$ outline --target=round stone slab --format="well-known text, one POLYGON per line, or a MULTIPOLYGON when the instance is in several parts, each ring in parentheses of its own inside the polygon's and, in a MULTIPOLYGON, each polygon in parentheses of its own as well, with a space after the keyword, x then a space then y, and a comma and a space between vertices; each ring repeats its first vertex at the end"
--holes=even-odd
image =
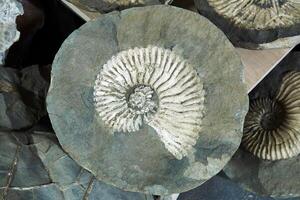
POLYGON ((169 6, 150 6, 111 13, 89 22, 70 35, 57 54, 52 69, 52 79, 47 101, 48 110, 53 127, 64 150, 83 167, 91 172, 100 180, 126 190, 162 195, 186 191, 203 183, 221 170, 237 149, 241 141, 243 120, 249 104, 243 79, 243 66, 233 47, 222 32, 206 19, 192 12, 169 6))
POLYGON ((234 45, 252 49, 262 49, 275 48, 292 47, 300 42, 300 2, 297 0, 238 0, 234 1, 220 0, 194 0, 197 8, 199 10, 200 14, 205 16, 222 29, 234 45))

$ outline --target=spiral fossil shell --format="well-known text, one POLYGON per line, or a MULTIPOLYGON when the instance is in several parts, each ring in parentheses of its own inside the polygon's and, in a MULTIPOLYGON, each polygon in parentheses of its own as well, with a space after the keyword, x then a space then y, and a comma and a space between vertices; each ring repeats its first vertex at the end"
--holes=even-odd
POLYGON ((205 18, 195 13, 174 6, 156 5, 128 9, 124 11, 110 13, 88 22, 68 37, 58 52, 52 65, 51 84, 47 98, 47 109, 54 129, 62 147, 78 163, 104 182, 127 191, 158 195, 162 196, 185 191, 199 186, 222 170, 240 145, 242 127, 248 106, 247 92, 242 75, 244 70, 240 58, 224 34, 205 18))
POLYGON ((300 153, 300 78, 300 72, 291 72, 283 78, 282 84, 275 98, 273 99, 259 99, 255 100, 251 103, 250 108, 245 120, 243 141, 242 143, 245 148, 260 158, 270 160, 287 159, 296 156, 300 153))
POLYGON ((295 24, 300 22, 300 2, 296 0, 208 0, 209 5, 213 7, 218 14, 231 21, 237 26, 243 28, 260 30, 263 29, 271 29, 281 27, 289 27, 295 24))
POLYGON ((123 51, 114 56, 103 66, 103 70, 98 75, 95 83, 94 92, 95 107, 98 113, 104 123, 115 131, 121 132, 132 132, 139 131, 145 125, 151 126, 155 130, 168 151, 174 155, 177 159, 181 159, 192 151, 201 129, 201 120, 203 116, 204 102, 204 90, 201 81, 193 67, 180 57, 175 54, 170 50, 153 46, 149 46, 146 48, 136 48, 123 51))

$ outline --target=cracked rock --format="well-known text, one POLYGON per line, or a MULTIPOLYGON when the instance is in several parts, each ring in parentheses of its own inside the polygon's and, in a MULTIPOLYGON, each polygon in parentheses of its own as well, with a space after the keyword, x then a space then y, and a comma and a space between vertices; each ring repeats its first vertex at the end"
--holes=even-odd
MULTIPOLYGON (((83 200, 81 199, 91 200, 154 200, 151 196, 137 193, 125 192, 96 180, 89 172, 82 168, 63 151, 57 141, 53 133, 42 132, 0 132, 0 199, 15 200, 47 200, 51 199, 60 200, 83 200)), ((170 200, 167 197, 161 200, 170 200)))
POLYGON ((0 129, 5 130, 17 130, 31 127, 40 119, 47 114, 45 106, 45 98, 48 90, 49 82, 49 76, 50 66, 37 67, 39 66, 31 66, 24 69, 20 71, 14 69, 8 68, 0 67, 0 129))

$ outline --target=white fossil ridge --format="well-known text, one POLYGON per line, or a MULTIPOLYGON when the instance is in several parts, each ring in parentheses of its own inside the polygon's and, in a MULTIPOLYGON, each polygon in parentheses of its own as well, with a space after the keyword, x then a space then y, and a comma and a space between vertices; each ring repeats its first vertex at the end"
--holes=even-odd
POLYGON ((181 159, 193 151, 193 146, 195 145, 201 130, 201 121, 203 116, 204 102, 204 93, 203 85, 194 68, 185 61, 170 50, 154 46, 149 46, 146 48, 135 48, 123 51, 114 56, 103 66, 103 70, 99 73, 95 82, 94 92, 95 108, 106 125, 115 131, 132 132, 138 131, 145 123, 157 131, 156 132, 168 151, 172 153, 177 159, 181 159))

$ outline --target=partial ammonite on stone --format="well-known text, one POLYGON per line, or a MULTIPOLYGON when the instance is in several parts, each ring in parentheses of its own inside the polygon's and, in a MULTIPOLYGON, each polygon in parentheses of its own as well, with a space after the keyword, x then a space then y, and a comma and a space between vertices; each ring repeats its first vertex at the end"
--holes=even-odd
POLYGON ((4 65, 4 61, 7 51, 11 45, 19 39, 20 34, 17 29, 16 20, 17 16, 23 14, 23 9, 22 5, 19 1, 15 0, 0 0, 0 65, 4 65))
POLYGON ((246 149, 258 157, 263 159, 272 160, 287 159, 296 156, 300 153, 300 105, 300 72, 291 72, 283 78, 282 84, 275 98, 271 99, 265 98, 261 99, 257 99, 251 102, 249 111, 245 118, 244 133, 242 144, 246 149))
POLYGON ((245 47, 254 48, 266 48, 287 47, 291 47, 300 42, 300 1, 296 0, 194 0, 199 11, 199 12, 207 17, 211 20, 224 31, 234 44, 245 47))
POLYGON ((112 12, 87 23, 70 35, 57 54, 52 67, 52 78, 47 100, 47 107, 52 124, 60 143, 73 159, 103 182, 116 186, 127 191, 134 191, 151 194, 164 195, 186 191, 200 185, 218 173, 225 165, 240 145, 244 118, 248 105, 246 90, 243 80, 243 66, 233 47, 224 34, 206 19, 192 12, 178 8, 165 5, 158 5, 127 9, 121 12, 112 12))

